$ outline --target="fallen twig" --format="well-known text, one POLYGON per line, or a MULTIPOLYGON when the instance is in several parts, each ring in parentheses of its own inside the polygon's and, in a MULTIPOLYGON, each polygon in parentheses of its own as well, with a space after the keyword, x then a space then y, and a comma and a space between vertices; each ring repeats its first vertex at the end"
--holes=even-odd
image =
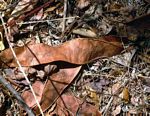
POLYGON ((13 87, 12 85, 11 87, 11 84, 7 82, 5 78, 1 75, 0 76, 0 83, 4 84, 2 85, 4 86, 10 91, 21 105, 28 114, 30 116, 35 116, 33 112, 32 111, 24 101, 20 95, 18 93, 13 87))

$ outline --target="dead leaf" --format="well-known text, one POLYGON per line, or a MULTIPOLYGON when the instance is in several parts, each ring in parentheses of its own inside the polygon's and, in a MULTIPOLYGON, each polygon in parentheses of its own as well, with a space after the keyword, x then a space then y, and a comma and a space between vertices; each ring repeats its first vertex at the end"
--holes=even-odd
POLYGON ((113 61, 117 63, 127 67, 131 65, 131 61, 137 50, 135 49, 134 49, 130 50, 130 51, 123 54, 118 57, 114 56, 113 59, 113 61))
POLYGON ((120 95, 120 96, 124 101, 126 103, 130 102, 129 101, 129 92, 128 88, 125 87, 120 95))
POLYGON ((87 37, 97 37, 97 35, 93 30, 82 28, 78 28, 80 29, 74 29, 72 32, 75 34, 81 35, 87 37))
POLYGON ((90 2, 90 0, 77 0, 77 7, 81 9, 85 8, 85 7, 89 6, 90 2))
POLYGON ((110 11, 119 11, 123 6, 123 5, 117 2, 113 2, 110 6, 110 11))
MULTIPOLYGON (((44 84, 40 81, 36 81, 32 86, 36 95, 37 98, 40 103, 42 96, 42 95, 44 88, 44 84)), ((36 104, 34 103, 36 103, 32 93, 29 89, 28 91, 24 91, 22 95, 23 98, 28 106, 31 107, 34 105, 36 104)))
POLYGON ((26 12, 32 10, 34 5, 36 4, 38 0, 23 0, 19 1, 19 2, 15 8, 12 12, 11 15, 17 15, 17 16, 26 12))
MULTIPOLYGON (((41 107, 43 111, 47 110, 51 105, 52 107, 52 105, 62 93, 67 86, 68 88, 68 86, 74 79, 80 70, 81 68, 81 66, 77 67, 71 68, 68 68, 60 69, 59 72, 56 73, 52 75, 46 83, 44 87, 44 92, 43 90, 42 98, 40 102, 41 107)), ((38 107, 36 106, 34 106, 34 108, 33 109, 33 110, 36 114, 40 114, 38 107)), ((24 97, 24 99, 29 99, 30 97, 31 96, 28 96, 24 97)), ((30 103, 30 101, 26 104, 28 104, 33 107, 33 106, 33 104, 30 104, 30 103)), ((34 99, 32 99, 34 102, 34 104, 35 105, 35 103, 36 103, 34 99)))
POLYGON ((41 20, 44 14, 43 11, 43 9, 42 9, 32 18, 35 20, 41 20))
POLYGON ((0 24, 0 51, 4 50, 5 48, 3 40, 3 34, 1 29, 2 29, 0 24))
POLYGON ((98 31, 99 35, 106 35, 110 33, 113 28, 113 25, 109 23, 111 22, 107 19, 105 18, 103 18, 100 26, 99 27, 99 33, 98 31))
POLYGON ((15 17, 20 15, 21 14, 22 14, 29 11, 33 9, 33 7, 37 2, 39 0, 23 0, 19 1, 19 2, 15 8, 12 12, 11 15, 15 16, 15 17))
POLYGON ((3 41, 0 41, 0 51, 5 49, 5 47, 3 41))
POLYGON ((54 6, 52 6, 46 9, 46 11, 44 11, 45 13, 52 12, 53 11, 61 5, 59 2, 58 4, 57 4, 54 6))
MULTIPOLYGON (((34 13, 36 13, 43 8, 45 8, 49 6, 53 1, 54 3, 54 0, 51 0, 38 7, 34 9, 33 9, 36 4, 38 1, 39 0, 30 0, 24 1, 26 0, 23 0, 19 1, 19 2, 13 11, 11 15, 13 15, 13 17, 9 17, 11 18, 7 21, 7 25, 11 27, 14 27, 12 26, 16 25, 16 21, 18 23, 19 21, 19 23, 23 21, 25 18, 30 18, 28 17, 33 16, 34 13)), ((42 20, 44 17, 43 15, 43 17, 42 20)))
POLYGON ((63 94, 57 101, 57 105, 58 104, 54 112, 50 113, 53 114, 54 114, 54 113, 61 116, 62 115, 64 114, 65 116, 68 115, 73 116, 77 115, 82 116, 101 116, 101 114, 96 107, 93 106, 87 103, 82 100, 79 99, 72 95, 68 93, 65 93, 67 94, 63 94))
POLYGON ((95 106, 99 107, 100 103, 99 105, 99 97, 96 90, 93 89, 88 86, 85 88, 88 90, 86 90, 88 94, 88 98, 89 96, 92 100, 92 101, 95 105, 95 106))
MULTIPOLYGON (((44 44, 42 42, 41 44, 27 45, 23 47, 14 48, 14 50, 21 65, 24 66, 31 66, 48 63, 56 61, 63 61, 75 64, 83 64, 88 63, 99 58, 103 58, 110 57, 114 55, 119 54, 123 49, 122 43, 119 40, 119 38, 111 36, 107 36, 100 39, 93 39, 83 38, 79 38, 66 42, 61 45, 52 47, 44 44)), ((3 66, 6 64, 11 67, 15 67, 18 66, 16 62, 10 49, 7 49, 0 53, 1 62, 0 65, 3 66)))

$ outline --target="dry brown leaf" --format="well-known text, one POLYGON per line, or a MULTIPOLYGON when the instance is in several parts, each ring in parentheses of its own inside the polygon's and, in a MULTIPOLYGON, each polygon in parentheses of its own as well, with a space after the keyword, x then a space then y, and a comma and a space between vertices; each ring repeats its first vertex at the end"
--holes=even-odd
MULTIPOLYGON (((43 111, 47 110, 57 99, 62 93, 67 86, 68 88, 68 86, 74 79, 80 70, 81 68, 81 66, 77 66, 79 67, 71 68, 72 67, 68 68, 60 69, 59 72, 56 73, 52 75, 46 83, 44 87, 44 92, 43 90, 42 98, 40 102, 41 107, 43 111)), ((33 110, 36 114, 40 114, 39 110, 37 106, 33 107, 33 105, 32 103, 31 105, 29 100, 27 104, 30 104, 30 108, 32 104, 33 110)), ((23 98, 26 99, 31 98, 30 97, 30 96, 26 96, 26 97, 23 98)), ((36 103, 34 99, 32 99, 34 103, 35 106, 36 103)), ((24 100, 26 101, 28 100, 24 100)))
POLYGON ((72 32, 72 33, 80 35, 87 37, 97 37, 97 35, 93 30, 82 28, 78 28, 80 29, 74 29, 72 32))
POLYGON ((77 0, 77 7, 81 9, 82 9, 90 5, 90 0, 77 0))
POLYGON ((50 113, 53 114, 54 114, 54 113, 61 116, 62 115, 68 116, 67 115, 73 116, 77 115, 82 116, 101 116, 101 113, 99 112, 97 108, 85 102, 84 101, 77 98, 69 93, 65 93, 67 94, 63 94, 57 101, 57 105, 58 104, 54 112, 50 113))
POLYGON ((59 3, 54 6, 52 6, 48 8, 44 11, 46 13, 54 11, 54 10, 62 4, 59 3))
POLYGON ((99 105, 99 96, 96 91, 91 88, 87 86, 87 91, 88 95, 92 100, 92 101, 95 105, 95 106, 99 107, 100 103, 99 105))
MULTIPOLYGON (((44 84, 40 81, 36 81, 32 86, 33 88, 37 98, 40 103, 42 96, 42 95, 44 88, 44 84)), ((36 104, 34 97, 31 91, 29 89, 28 91, 24 91, 22 95, 22 96, 24 99, 26 103, 29 107, 31 107, 36 104)))
POLYGON ((39 1, 37 0, 23 0, 19 1, 19 2, 15 8, 12 12, 11 15, 14 15, 12 16, 17 15, 15 17, 20 15, 21 14, 22 14, 29 11, 33 9, 33 6, 39 1))
POLYGON ((123 5, 116 2, 113 2, 110 6, 110 11, 119 11, 123 6, 123 5))
POLYGON ((35 20, 41 20, 42 19, 44 14, 43 9, 42 9, 32 18, 35 20))
POLYGON ((125 101, 123 102, 128 103, 129 101, 129 97, 130 97, 128 88, 125 87, 120 95, 120 97, 125 101))
MULTIPOLYGON (((14 48, 14 50, 21 65, 24 66, 31 66, 48 63, 56 61, 63 61, 75 64, 83 64, 88 63, 99 58, 103 58, 110 57, 114 55, 119 54, 123 49, 122 43, 119 40, 119 38, 111 36, 107 36, 100 39, 93 39, 83 38, 79 38, 66 42, 61 45, 53 47, 46 45, 42 43, 41 44, 27 45, 23 47, 14 48)), ((0 65, 3 66, 6 64, 11 67, 15 67, 18 66, 16 62, 10 49, 7 49, 0 53, 1 62, 0 65)))

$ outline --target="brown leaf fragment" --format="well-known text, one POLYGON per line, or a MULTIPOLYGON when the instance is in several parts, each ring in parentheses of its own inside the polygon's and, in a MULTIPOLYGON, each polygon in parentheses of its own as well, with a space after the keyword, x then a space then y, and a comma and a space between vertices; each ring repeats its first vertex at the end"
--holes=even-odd
MULTIPOLYGON (((36 95, 37 98, 40 103, 42 96, 42 95, 44 88, 44 84, 40 81, 36 81, 32 86, 36 95)), ((28 91, 24 91, 22 94, 22 96, 24 100, 29 107, 31 107, 36 104, 36 102, 32 93, 30 90, 26 90, 28 91)))
MULTIPOLYGON (((52 75, 46 83, 44 87, 43 93, 42 96, 40 103, 41 107, 43 111, 47 110, 51 105, 52 107, 52 105, 62 93, 65 89, 74 79, 80 70, 81 68, 81 66, 78 67, 72 68, 70 68, 60 69, 59 72, 56 73, 52 75)), ((36 114, 40 114, 39 110, 37 106, 36 105, 33 109, 33 110, 36 114)), ((34 104, 30 105, 30 107, 34 107, 32 106, 35 105, 35 101, 33 98, 32 101, 34 101, 34 104)), ((25 99, 31 98, 29 97, 25 97, 25 99)), ((31 104, 29 103, 31 102, 27 103, 27 104, 31 104)), ((25 101, 29 102, 26 100, 25 100, 25 101)))
POLYGON ((77 0, 77 7, 81 9, 82 9, 90 5, 90 0, 77 0))
POLYGON ((67 115, 72 116, 78 115, 81 116, 101 116, 101 114, 96 107, 93 106, 88 103, 84 102, 85 101, 78 99, 80 98, 77 98, 74 96, 68 93, 64 94, 57 100, 57 106, 54 112, 50 113, 53 114, 60 115, 60 116, 62 115, 69 116, 67 115))
POLYGON ((15 16, 13 15, 19 15, 24 13, 33 9, 33 7, 37 2, 39 0, 20 0, 16 7, 15 8, 12 12, 11 15, 15 16))
POLYGON ((93 30, 82 28, 78 28, 80 29, 74 29, 72 32, 72 33, 80 35, 87 37, 97 37, 97 35, 93 30))
MULTIPOLYGON (((22 47, 14 48, 14 50, 21 65, 24 66, 31 66, 48 63, 56 61, 63 61, 75 64, 83 64, 88 63, 99 58, 104 58, 119 54, 123 49, 122 43, 120 42, 119 38, 111 36, 107 36, 100 39, 96 39, 80 38, 75 39, 64 43, 58 46, 56 46, 52 47, 41 43, 42 44, 27 45, 22 47)), ((11 67, 15 67, 18 65, 17 64, 10 49, 7 49, 0 53, 0 61, 1 61, 0 65, 3 66, 6 64, 11 67)))
POLYGON ((128 104, 129 100, 130 97, 128 88, 125 87, 120 95, 122 99, 123 99, 126 104, 127 102, 128 104))

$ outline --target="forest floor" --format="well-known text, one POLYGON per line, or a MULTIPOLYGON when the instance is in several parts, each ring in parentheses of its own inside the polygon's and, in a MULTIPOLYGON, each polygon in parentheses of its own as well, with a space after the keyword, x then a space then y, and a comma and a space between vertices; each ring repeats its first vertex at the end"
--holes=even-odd
POLYGON ((0 0, 0 7, 0 77, 0 115, 5 116, 22 116, 27 115, 32 116, 36 115, 49 116, 57 115, 56 116, 91 116, 130 115, 150 115, 150 0, 144 0, 74 0, 10 0, 0 0))

